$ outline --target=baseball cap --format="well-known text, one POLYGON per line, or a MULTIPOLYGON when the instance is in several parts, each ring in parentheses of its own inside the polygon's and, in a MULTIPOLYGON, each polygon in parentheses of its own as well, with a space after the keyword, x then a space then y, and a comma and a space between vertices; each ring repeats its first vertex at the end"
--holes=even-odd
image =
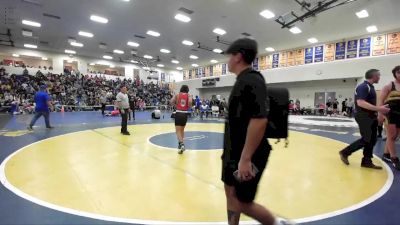
POLYGON ((248 38, 240 38, 232 43, 225 52, 225 54, 230 54, 241 53, 245 61, 250 64, 253 62, 257 54, 258 45, 256 41, 252 39, 248 38))
POLYGON ((45 85, 40 85, 40 89, 43 90, 47 89, 47 85, 43 84, 45 85))

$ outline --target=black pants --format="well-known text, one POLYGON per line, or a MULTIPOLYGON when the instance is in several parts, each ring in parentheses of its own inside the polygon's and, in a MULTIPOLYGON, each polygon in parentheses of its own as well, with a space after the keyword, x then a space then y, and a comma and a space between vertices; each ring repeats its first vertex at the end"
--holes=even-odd
POLYGON ((126 133, 128 132, 127 127, 128 119, 129 109, 125 109, 123 114, 121 110, 120 109, 121 119, 122 117, 121 126, 121 133, 126 133))
POLYGON ((373 149, 377 139, 377 130, 378 122, 376 117, 374 118, 369 117, 365 115, 360 115, 356 114, 355 119, 359 126, 361 137, 360 139, 354 142, 347 147, 341 152, 348 156, 360 149, 364 147, 363 154, 364 156, 363 161, 370 161, 373 156, 373 149))
POLYGON ((31 121, 29 125, 31 127, 33 127, 37 120, 42 116, 44 117, 46 126, 47 128, 51 127, 50 124, 49 119, 50 113, 46 111, 38 111, 40 112, 35 112, 35 114, 31 121))
POLYGON ((105 114, 105 110, 106 104, 101 104, 101 109, 103 117, 105 114))
POLYGON ((135 121, 135 110, 134 109, 130 109, 132 110, 132 116, 131 118, 131 113, 128 112, 128 118, 130 121, 132 117, 135 121))

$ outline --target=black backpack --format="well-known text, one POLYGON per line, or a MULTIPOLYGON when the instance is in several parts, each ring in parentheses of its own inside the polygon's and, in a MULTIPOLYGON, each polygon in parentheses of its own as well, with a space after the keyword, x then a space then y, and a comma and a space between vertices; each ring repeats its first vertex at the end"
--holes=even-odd
MULTIPOLYGON (((276 143, 280 142, 280 139, 286 139, 286 147, 288 143, 287 139, 288 137, 288 126, 289 104, 289 92, 287 88, 275 87, 267 87, 267 92, 269 100, 270 109, 268 117, 268 122, 266 130, 264 136, 269 139, 278 139, 276 143)), ((265 80, 261 73, 254 71, 256 72, 265 80)))

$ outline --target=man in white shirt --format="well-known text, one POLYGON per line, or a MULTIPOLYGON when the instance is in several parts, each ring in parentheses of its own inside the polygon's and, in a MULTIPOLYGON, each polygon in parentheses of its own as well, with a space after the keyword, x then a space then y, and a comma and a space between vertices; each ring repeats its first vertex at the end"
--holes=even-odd
POLYGON ((121 126, 121 133, 124 135, 130 135, 130 134, 127 129, 128 115, 129 112, 130 114, 129 99, 127 93, 127 87, 125 86, 121 86, 120 92, 116 95, 117 107, 119 108, 122 119, 121 126))

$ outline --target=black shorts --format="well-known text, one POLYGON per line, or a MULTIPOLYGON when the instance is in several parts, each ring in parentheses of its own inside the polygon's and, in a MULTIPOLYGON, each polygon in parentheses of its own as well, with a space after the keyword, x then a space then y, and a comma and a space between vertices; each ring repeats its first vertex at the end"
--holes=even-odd
POLYGON ((392 124, 396 125, 397 128, 400 128, 400 112, 394 111, 390 111, 388 115, 387 114, 387 118, 388 124, 392 124))
POLYGON ((186 126, 188 116, 187 113, 180 112, 176 112, 175 115, 175 126, 186 126))
POLYGON ((267 150, 258 152, 253 156, 252 163, 256 166, 259 171, 253 179, 249 181, 243 182, 238 182, 232 174, 238 169, 238 165, 239 161, 237 160, 232 160, 228 162, 223 157, 222 170, 222 175, 221 179, 226 185, 235 187, 236 195, 239 201, 247 203, 253 202, 255 198, 257 190, 258 184, 262 176, 264 170, 267 164, 268 158, 271 150, 267 150))

